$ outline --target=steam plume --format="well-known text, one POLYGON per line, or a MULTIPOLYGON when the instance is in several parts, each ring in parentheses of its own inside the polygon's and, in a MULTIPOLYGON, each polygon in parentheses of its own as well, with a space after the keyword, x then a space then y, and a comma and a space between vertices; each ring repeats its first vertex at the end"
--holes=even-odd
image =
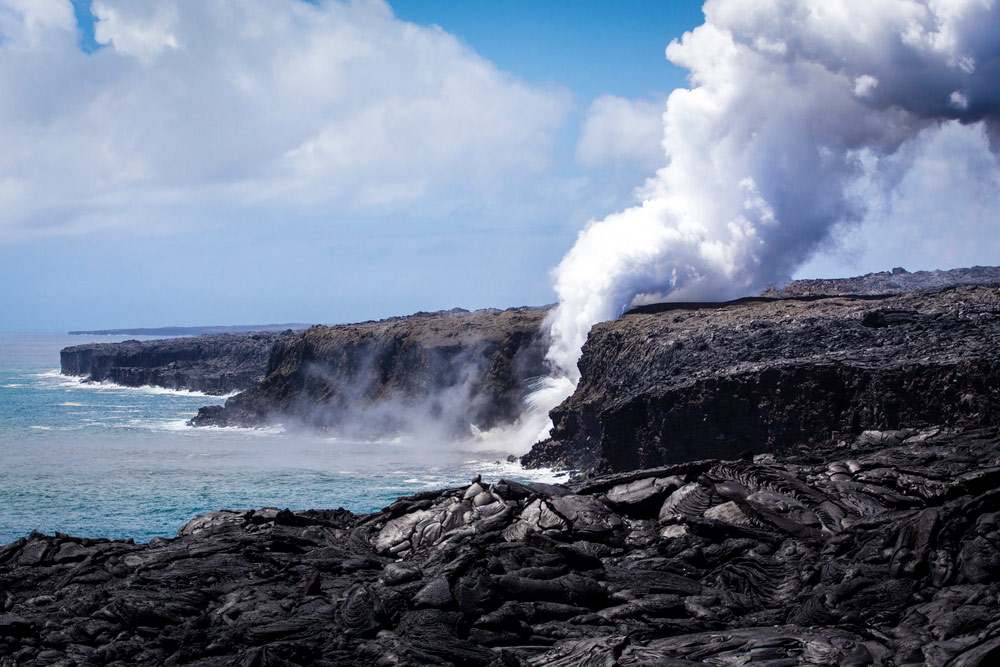
POLYGON ((907 147, 927 132, 948 123, 976 127, 979 142, 987 142, 995 156, 1000 146, 1000 12, 994 0, 708 0, 704 7, 706 23, 668 46, 667 59, 690 70, 691 88, 672 92, 663 115, 665 164, 642 188, 643 204, 589 224, 554 272, 560 303, 550 319, 552 342, 547 358, 555 370, 547 388, 565 398, 580 375, 575 364, 591 325, 620 315, 627 307, 655 301, 724 299, 757 292, 768 284, 783 281, 839 226, 862 220, 872 191, 891 189, 908 167, 907 147))

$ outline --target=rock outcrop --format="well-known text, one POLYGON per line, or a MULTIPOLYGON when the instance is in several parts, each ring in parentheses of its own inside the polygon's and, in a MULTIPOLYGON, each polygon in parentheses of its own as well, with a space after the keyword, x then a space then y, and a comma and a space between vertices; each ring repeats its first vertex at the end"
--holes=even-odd
POLYGON ((470 486, 409 496, 372 515, 355 516, 344 510, 219 511, 191 520, 174 539, 156 539, 148 544, 35 534, 0 548, 0 665, 437 665, 549 667, 584 665, 993 665, 1000 657, 1000 435, 996 430, 938 428, 863 433, 832 448, 817 448, 791 456, 758 455, 751 460, 701 460, 585 480, 566 486, 475 481, 470 486))
POLYGON ((954 286, 934 292, 888 295, 793 296, 779 299, 760 297, 725 303, 655 305, 635 309, 617 320, 598 324, 592 329, 579 364, 583 375, 572 397, 551 412, 554 424, 550 440, 537 444, 521 461, 527 465, 557 465, 602 471, 623 471, 711 457, 736 458, 743 453, 789 452, 801 447, 812 452, 869 429, 895 429, 940 424, 959 426, 994 426, 1000 423, 1000 289, 995 285, 954 286))
POLYGON ((1000 267, 985 266, 952 269, 910 272, 899 266, 889 271, 876 272, 850 278, 828 279, 806 279, 793 281, 783 287, 772 286, 763 292, 762 296, 769 297, 853 295, 881 295, 933 291, 956 286, 1000 283, 1000 267))
POLYGON ((202 407, 193 424, 254 426, 276 421, 360 435, 373 435, 431 427, 447 432, 468 433, 471 423, 483 429, 514 420, 521 413, 531 378, 544 374, 543 359, 546 345, 538 330, 547 311, 543 308, 518 308, 503 310, 490 309, 471 312, 459 309, 340 326, 315 326, 296 336, 283 339, 275 345, 263 382, 227 400, 225 406, 202 407))
POLYGON ((264 377, 271 349, 276 342, 292 335, 291 330, 284 332, 262 332, 231 334, 218 334, 145 341, 132 340, 116 343, 94 343, 68 347, 60 352, 61 370, 64 375, 82 376, 91 381, 108 381, 127 386, 156 386, 170 389, 196 391, 216 395, 224 395, 252 386, 264 377))

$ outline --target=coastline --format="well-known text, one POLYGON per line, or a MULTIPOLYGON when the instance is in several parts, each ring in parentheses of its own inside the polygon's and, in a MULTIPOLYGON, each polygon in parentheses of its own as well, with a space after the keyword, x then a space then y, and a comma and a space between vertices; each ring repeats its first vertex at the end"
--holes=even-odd
POLYGON ((562 486, 501 481, 419 492, 364 516, 341 510, 222 510, 195 517, 173 537, 144 544, 38 533, 0 548, 0 581, 8 592, 0 618, 0 656, 22 663, 63 659, 83 663, 351 665, 389 664, 566 665, 589 661, 634 667, 663 664, 723 664, 755 654, 786 664, 987 664, 1000 646, 995 610, 1000 598, 1000 547, 986 539, 1000 514, 1000 431, 935 427, 922 430, 868 432, 831 450, 739 461, 706 460, 582 480, 562 486))
POLYGON ((64 373, 59 369, 50 369, 38 374, 42 377, 60 378, 64 379, 69 383, 74 383, 82 388, 91 388, 99 391, 103 388, 114 390, 121 390, 136 391, 151 395, 171 395, 204 398, 223 401, 238 394, 238 389, 228 394, 217 395, 190 389, 175 389, 152 384, 136 385, 131 385, 119 383, 112 380, 94 380, 81 375, 72 375, 64 373))
POLYGON ((7 508, 0 517, 0 542, 6 543, 37 530, 148 541, 157 536, 171 536, 192 516, 222 507, 278 505, 304 509, 318 505, 343 506, 358 512, 374 511, 401 495, 458 483, 479 471, 489 478, 543 479, 543 474, 525 470, 519 477, 505 462, 506 453, 449 451, 422 441, 411 453, 404 438, 369 444, 331 436, 281 433, 274 428, 191 428, 185 424, 206 402, 217 398, 157 388, 146 389, 102 383, 93 384, 54 372, 51 363, 69 336, 17 334, 0 340, 4 362, 0 367, 0 386, 0 399, 6 407, 0 418, 0 452, 5 464, 0 471, 0 504, 7 508))

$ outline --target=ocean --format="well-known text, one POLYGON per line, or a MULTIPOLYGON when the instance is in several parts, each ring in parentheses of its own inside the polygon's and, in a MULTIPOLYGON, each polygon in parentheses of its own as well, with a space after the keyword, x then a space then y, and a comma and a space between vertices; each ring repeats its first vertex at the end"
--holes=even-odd
POLYGON ((58 531, 76 536, 122 538, 145 542, 156 536, 172 537, 193 516, 216 509, 245 509, 269 506, 296 509, 343 507, 357 513, 374 511, 405 495, 423 490, 467 484, 478 473, 486 480, 559 481, 566 478, 550 471, 528 471, 505 461, 506 453, 447 443, 419 443, 405 437, 379 442, 344 441, 328 435, 284 433, 281 429, 195 428, 185 425, 201 406, 224 403, 224 397, 147 387, 133 388, 104 383, 89 383, 59 373, 59 349, 88 342, 114 342, 140 336, 87 336, 56 334, 0 334, 0 545, 38 530, 50 534, 58 531))

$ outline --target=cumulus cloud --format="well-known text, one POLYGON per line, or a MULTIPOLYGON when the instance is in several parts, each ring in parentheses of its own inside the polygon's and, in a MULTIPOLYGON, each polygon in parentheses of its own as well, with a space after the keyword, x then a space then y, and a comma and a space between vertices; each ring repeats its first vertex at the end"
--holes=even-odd
POLYGON ((577 157, 584 166, 593 167, 620 164, 632 164, 650 172, 662 165, 665 155, 660 145, 663 135, 663 115, 665 104, 661 101, 631 100, 611 95, 604 95, 594 100, 586 112, 582 125, 577 147, 577 157))
POLYGON ((176 223, 184 215, 237 218, 248 207, 278 206, 287 217, 299 210, 323 213, 392 212, 422 206, 426 215, 505 195, 513 183, 524 183, 550 166, 553 139, 572 107, 567 90, 534 88, 497 69, 446 32, 397 20, 382 0, 310 4, 297 0, 167 0, 155 3, 97 0, 92 4, 100 50, 88 55, 78 48, 76 26, 69 0, 0 0, 0 181, 0 238, 12 239, 50 232, 88 231, 100 226, 176 223))
MULTIPOLYGON (((972 159, 974 187, 966 184, 951 196, 995 197, 997 152, 1000 134, 1000 6, 989 0, 897 0, 889 3, 854 0, 709 0, 704 7, 706 23, 668 46, 667 58, 690 71, 691 88, 676 90, 669 96, 663 122, 665 165, 644 186, 642 204, 589 224, 554 272, 560 303, 551 318, 553 344, 548 356, 557 377, 578 378, 576 362, 590 326, 617 316, 630 306, 658 300, 723 299, 757 292, 768 284, 785 279, 836 232, 861 222, 875 209, 927 216, 908 204, 919 189, 917 174, 928 174, 948 145, 927 133, 961 134, 962 150, 949 156, 948 166, 972 159)), ((946 197, 932 206, 937 213, 950 207, 946 197)))
POLYGON ((71 4, 62 0, 5 0, 0 6, 0 34, 9 42, 30 48, 37 47, 43 36, 51 29, 72 30, 75 26, 75 19, 71 4))
POLYGON ((96 20, 95 29, 95 41, 100 44, 109 45, 119 53, 133 56, 146 63, 150 61, 165 48, 178 49, 179 44, 174 32, 178 19, 177 6, 171 3, 156 4, 145 8, 135 5, 127 5, 120 7, 98 0, 91 7, 96 20))

